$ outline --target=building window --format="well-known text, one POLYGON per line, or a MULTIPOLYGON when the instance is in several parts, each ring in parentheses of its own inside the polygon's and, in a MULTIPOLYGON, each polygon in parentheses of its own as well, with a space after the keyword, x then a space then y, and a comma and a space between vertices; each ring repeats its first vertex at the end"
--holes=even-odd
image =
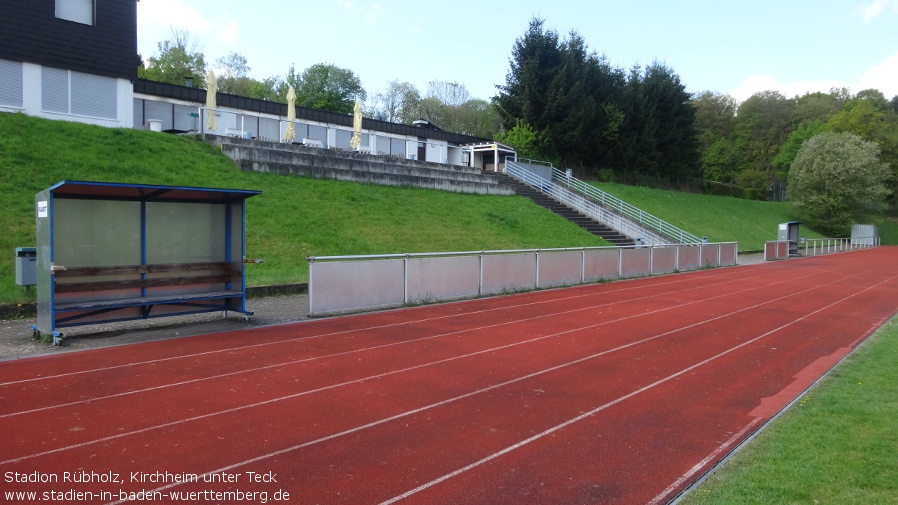
POLYGON ((116 79, 47 67, 42 67, 42 111, 104 119, 117 119, 117 84, 116 79))
POLYGON ((15 62, 4 60, 0 60, 0 106, 5 106, 19 108, 23 108, 23 64, 20 62, 15 62))
POLYGON ((90 25, 94 25, 94 0, 56 0, 56 16, 57 18, 80 23, 90 25))

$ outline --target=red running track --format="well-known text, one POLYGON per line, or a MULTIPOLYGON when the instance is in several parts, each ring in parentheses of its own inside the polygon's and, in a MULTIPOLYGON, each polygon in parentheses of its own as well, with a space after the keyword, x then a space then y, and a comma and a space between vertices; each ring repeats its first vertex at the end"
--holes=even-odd
POLYGON ((0 485, 6 502, 32 491, 45 501, 61 497, 68 503, 176 502, 213 503, 352 503, 664 503, 673 498, 847 354, 898 310, 898 248, 884 247, 850 253, 569 288, 95 350, 0 363, 0 485))

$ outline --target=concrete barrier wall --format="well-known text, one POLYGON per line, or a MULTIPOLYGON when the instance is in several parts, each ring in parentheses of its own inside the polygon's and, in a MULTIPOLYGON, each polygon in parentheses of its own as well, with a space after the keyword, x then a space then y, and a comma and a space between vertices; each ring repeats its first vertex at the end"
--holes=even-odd
POLYGON ((652 274, 659 274, 672 273, 678 270, 678 265, 677 261, 678 257, 678 247, 668 247, 666 248, 660 248, 652 249, 653 256, 652 259, 652 274))
POLYGON ((382 256, 309 258, 309 294, 310 314, 317 315, 513 292, 586 283, 606 279, 629 278, 709 267, 736 265, 737 243, 694 246, 673 245, 633 248, 592 248, 428 254, 411 254, 382 256))
POLYGON ((511 188, 500 184, 496 177, 473 167, 409 160, 400 157, 377 155, 246 139, 207 135, 206 140, 221 147, 223 154, 233 159, 245 171, 251 171, 393 186, 407 186, 463 193, 502 195, 515 194, 511 188))

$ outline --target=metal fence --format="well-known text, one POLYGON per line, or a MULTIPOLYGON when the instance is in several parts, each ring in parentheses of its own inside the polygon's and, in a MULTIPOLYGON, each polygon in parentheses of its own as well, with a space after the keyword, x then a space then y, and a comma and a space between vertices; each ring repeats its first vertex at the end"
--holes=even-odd
POLYGON ((804 256, 811 256, 841 252, 873 247, 880 245, 879 237, 855 237, 853 238, 834 238, 804 239, 804 256))
POLYGON ((547 166, 532 166, 509 158, 506 162, 506 173, 539 190, 556 200, 587 216, 647 245, 659 245, 672 243, 701 244, 701 239, 634 206, 600 190, 555 168, 547 166))
POLYGON ((309 313, 316 315, 514 292, 699 269, 704 268, 735 265, 738 251, 737 242, 694 245, 673 244, 634 248, 598 247, 374 255, 309 257, 309 313))
MULTIPOLYGON (((862 249, 879 246, 881 241, 878 236, 873 237, 831 238, 803 238, 802 241, 805 247, 798 249, 803 256, 812 256, 857 250, 862 249)), ((779 240, 765 242, 764 260, 772 260, 783 259, 789 257, 789 249, 790 241, 786 240, 779 240)))

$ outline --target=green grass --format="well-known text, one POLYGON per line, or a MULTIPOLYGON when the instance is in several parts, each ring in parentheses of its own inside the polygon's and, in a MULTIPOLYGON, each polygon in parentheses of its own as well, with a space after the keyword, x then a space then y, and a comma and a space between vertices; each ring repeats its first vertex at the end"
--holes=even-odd
POLYGON ((898 434, 895 421, 898 417, 898 387, 894 384, 898 373, 898 319, 892 319, 806 396, 779 418, 699 487, 686 496, 682 503, 686 505, 727 504, 898 504, 898 434))
POLYGON ((60 181, 79 180, 249 189, 262 190, 262 194, 247 200, 247 256, 264 259, 265 263, 246 267, 249 285, 281 284, 307 281, 308 269, 306 256, 589 246, 609 244, 522 197, 468 195, 429 190, 366 185, 241 171, 214 146, 189 138, 128 129, 111 129, 68 122, 43 120, 19 114, 0 114, 0 227, 0 254, 7 254, 0 264, 0 304, 32 300, 34 290, 29 294, 14 282, 14 248, 34 245, 34 194, 60 181))
MULTIPOLYGON (((699 236, 707 236, 711 242, 738 241, 740 251, 763 250, 764 242, 777 239, 777 225, 785 222, 802 220, 789 202, 764 202, 722 196, 704 195, 661 190, 610 183, 594 183, 596 187, 687 231, 699 236)), ((898 212, 894 211, 885 215, 866 216, 864 224, 876 224, 883 244, 898 244, 898 212)), ((824 236, 805 225, 800 227, 800 234, 808 238, 820 238, 824 236)))
MULTIPOLYGON (((595 183, 596 187, 697 236, 707 236, 711 242, 738 242, 741 251, 762 250, 766 241, 776 240, 779 223, 801 220, 794 213, 790 204, 783 202, 765 202, 718 196, 668 191, 610 183, 595 183)), ((808 228, 800 227, 801 235, 811 238, 822 237, 808 228)))
MULTIPOLYGON (((266 260, 264 264, 248 266, 248 284, 257 285, 294 283, 307 281, 307 256, 591 246, 609 244, 521 197, 467 195, 409 188, 400 188, 242 172, 214 146, 189 138, 131 129, 111 129, 70 122, 44 120, 19 114, 0 113, 0 227, 0 255, 7 255, 0 262, 0 304, 32 300, 34 295, 14 283, 14 248, 34 245, 34 194, 62 180, 79 180, 250 189, 261 190, 263 194, 247 200, 247 256, 266 260)), ((747 201, 733 198, 660 191, 604 183, 601 188, 694 234, 708 236, 711 241, 737 241, 741 251, 762 249, 764 241, 776 238, 776 224, 794 219, 787 204, 747 201)), ((898 223, 881 218, 880 230, 885 243, 898 243, 898 223)), ((803 227, 804 236, 820 236, 803 227)))

